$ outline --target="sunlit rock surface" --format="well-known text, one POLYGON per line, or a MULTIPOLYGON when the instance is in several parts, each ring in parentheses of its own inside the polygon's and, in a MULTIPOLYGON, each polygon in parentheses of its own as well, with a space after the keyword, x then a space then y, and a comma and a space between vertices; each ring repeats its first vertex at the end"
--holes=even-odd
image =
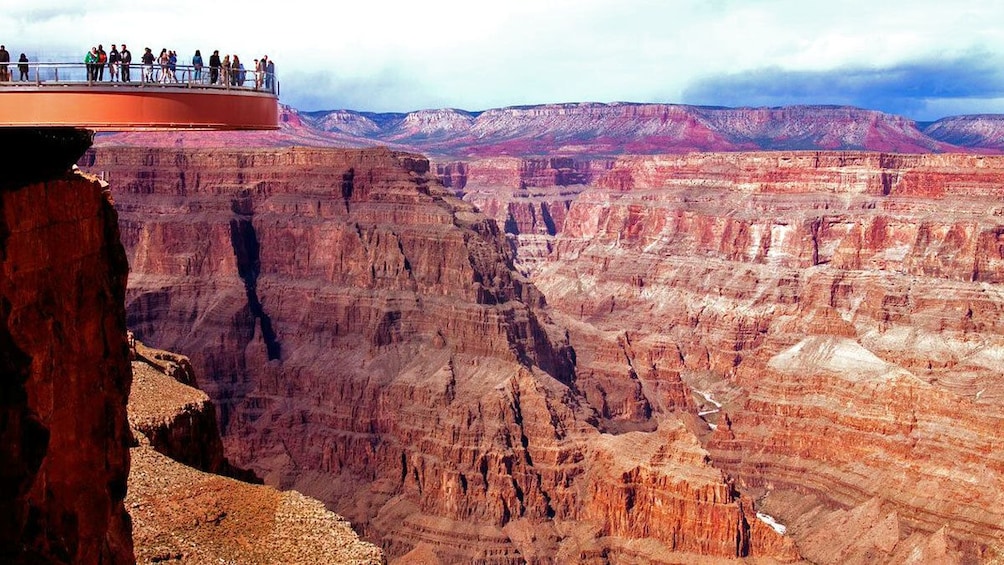
MULTIPOLYGON (((639 382, 623 377, 621 390, 639 390, 636 404, 617 402, 605 415, 611 426, 646 425, 646 412, 634 407, 647 401, 656 420, 663 411, 652 390, 663 381, 637 368, 658 367, 660 374, 675 372, 690 389, 708 432, 699 434, 713 461, 781 525, 806 557, 819 562, 908 562, 909 555, 928 555, 931 562, 990 561, 1000 553, 1002 533, 1002 455, 999 448, 1004 389, 1001 327, 1004 160, 998 157, 955 155, 914 156, 816 152, 699 155, 617 159, 580 186, 530 188, 466 182, 465 195, 511 229, 519 260, 548 300, 557 321, 569 328, 581 375, 589 370, 591 354, 629 343, 622 366, 633 368, 639 382), (563 209, 554 235, 541 232, 524 210, 563 209), (879 542, 870 537, 875 525, 865 514, 889 526, 879 542), (837 530, 845 545, 832 545, 837 530)), ((479 161, 465 163, 467 179, 478 177, 479 161)), ((595 165, 578 163, 573 168, 590 171, 595 165)), ((487 170, 498 170, 498 161, 488 160, 487 170)))
POLYGON ((434 558, 445 562, 572 562, 614 557, 661 562, 714 562, 745 556, 797 559, 792 543, 755 518, 752 499, 742 498, 692 430, 701 429, 695 399, 681 379, 679 368, 661 360, 669 352, 616 331, 606 332, 580 356, 568 339, 599 329, 556 324, 541 292, 513 268, 511 248, 496 225, 438 184, 425 158, 382 150, 155 150, 118 148, 94 152, 84 163, 113 185, 131 269, 127 306, 130 327, 142 338, 190 357, 199 385, 217 405, 227 456, 263 476, 268 484, 296 489, 325 501, 386 550, 388 558, 434 558))

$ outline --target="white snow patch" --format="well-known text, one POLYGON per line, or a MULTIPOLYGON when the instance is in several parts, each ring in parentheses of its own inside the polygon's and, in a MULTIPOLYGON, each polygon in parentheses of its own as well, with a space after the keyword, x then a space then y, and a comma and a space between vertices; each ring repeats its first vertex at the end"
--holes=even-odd
MULTIPOLYGON (((697 416, 703 418, 710 415, 716 414, 721 412, 722 404, 715 400, 710 392, 705 392, 697 390, 693 391, 702 396, 706 402, 716 406, 712 409, 698 411, 697 416)), ((715 424, 710 422, 706 422, 712 430, 716 430, 718 426, 715 424)))
POLYGON ((749 227, 749 244, 745 252, 745 257, 750 260, 754 259, 759 255, 763 237, 762 235, 763 227, 761 224, 754 224, 749 227))
POLYGON ((861 294, 854 294, 849 301, 850 310, 839 310, 839 314, 844 321, 851 322, 863 301, 865 297, 861 294))
POLYGON ((580 274, 577 282, 580 290, 586 292, 590 291, 596 288, 597 284, 597 277, 590 275, 584 274, 580 274))
POLYGON ((765 523, 773 529, 780 535, 785 535, 786 531, 786 526, 778 522, 771 516, 761 512, 757 512, 756 515, 758 519, 765 523))
POLYGON ((905 325, 897 325, 882 331, 874 330, 864 333, 861 337, 861 341, 868 344, 877 350, 913 352, 935 361, 944 363, 964 360, 994 370, 1004 370, 1004 347, 987 343, 982 340, 968 339, 958 333, 938 333, 922 330, 905 325))
POLYGON ((985 392, 985 389, 982 389, 976 393, 975 397, 977 400, 980 399, 985 392))
POLYGON ((867 332, 864 337, 870 340, 874 339, 875 343, 878 343, 881 348, 891 350, 907 348, 916 340, 916 330, 908 325, 901 324, 897 324, 882 331, 876 331, 867 332))
POLYGON ((665 238, 660 235, 652 240, 650 243, 643 248, 643 253, 650 253, 661 248, 665 246, 665 238))

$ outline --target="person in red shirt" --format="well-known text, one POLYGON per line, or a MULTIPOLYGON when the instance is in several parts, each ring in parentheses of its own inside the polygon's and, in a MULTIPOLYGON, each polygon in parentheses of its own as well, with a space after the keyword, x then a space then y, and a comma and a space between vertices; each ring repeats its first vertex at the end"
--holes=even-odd
POLYGON ((95 69, 97 76, 96 78, 98 81, 102 81, 104 76, 104 68, 106 65, 108 60, 108 56, 103 47, 103 45, 99 44, 98 49, 98 56, 97 65, 95 69))

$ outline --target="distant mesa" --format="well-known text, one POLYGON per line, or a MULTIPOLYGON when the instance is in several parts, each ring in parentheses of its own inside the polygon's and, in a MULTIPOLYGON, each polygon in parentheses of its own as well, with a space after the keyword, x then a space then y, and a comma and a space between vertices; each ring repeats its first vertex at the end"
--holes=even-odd
POLYGON ((811 106, 726 108, 663 104, 611 103, 571 103, 501 108, 475 112, 456 109, 421 110, 407 113, 378 113, 343 110, 302 112, 288 106, 280 106, 279 130, 238 136, 228 132, 212 132, 196 135, 168 133, 135 137, 130 132, 100 137, 97 143, 155 146, 268 146, 364 147, 382 144, 393 149, 423 153, 438 161, 496 157, 656 155, 674 153, 760 151, 827 151, 840 150, 922 154, 970 152, 1004 153, 1004 116, 992 115, 951 117, 924 125, 902 116, 847 106, 811 106))
POLYGON ((997 152, 1004 150, 1004 115, 996 114, 984 114, 980 115, 967 115, 944 118, 933 123, 924 128, 923 132, 930 137, 943 142, 966 148, 990 150, 997 152))

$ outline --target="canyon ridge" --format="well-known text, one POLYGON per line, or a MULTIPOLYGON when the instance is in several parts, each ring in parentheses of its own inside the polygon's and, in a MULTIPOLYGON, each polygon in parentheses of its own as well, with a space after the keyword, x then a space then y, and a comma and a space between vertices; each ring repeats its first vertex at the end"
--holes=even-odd
POLYGON ((847 108, 730 110, 646 105, 554 105, 483 112, 434 111, 382 118, 341 112, 307 115, 286 108, 280 132, 256 134, 241 148, 232 133, 103 136, 80 165, 110 183, 130 270, 125 302, 127 325, 148 343, 188 355, 201 387, 215 403, 227 458, 281 488, 293 488, 323 501, 396 562, 662 562, 969 563, 992 562, 1002 551, 1001 375, 1004 157, 993 156, 996 117, 967 117, 922 126, 893 116, 847 108), (610 114, 632 123, 690 124, 688 129, 611 130, 610 114), (299 147, 309 137, 311 145, 369 145, 375 137, 392 148, 299 147), (789 150, 762 151, 765 136, 789 139, 789 150))

